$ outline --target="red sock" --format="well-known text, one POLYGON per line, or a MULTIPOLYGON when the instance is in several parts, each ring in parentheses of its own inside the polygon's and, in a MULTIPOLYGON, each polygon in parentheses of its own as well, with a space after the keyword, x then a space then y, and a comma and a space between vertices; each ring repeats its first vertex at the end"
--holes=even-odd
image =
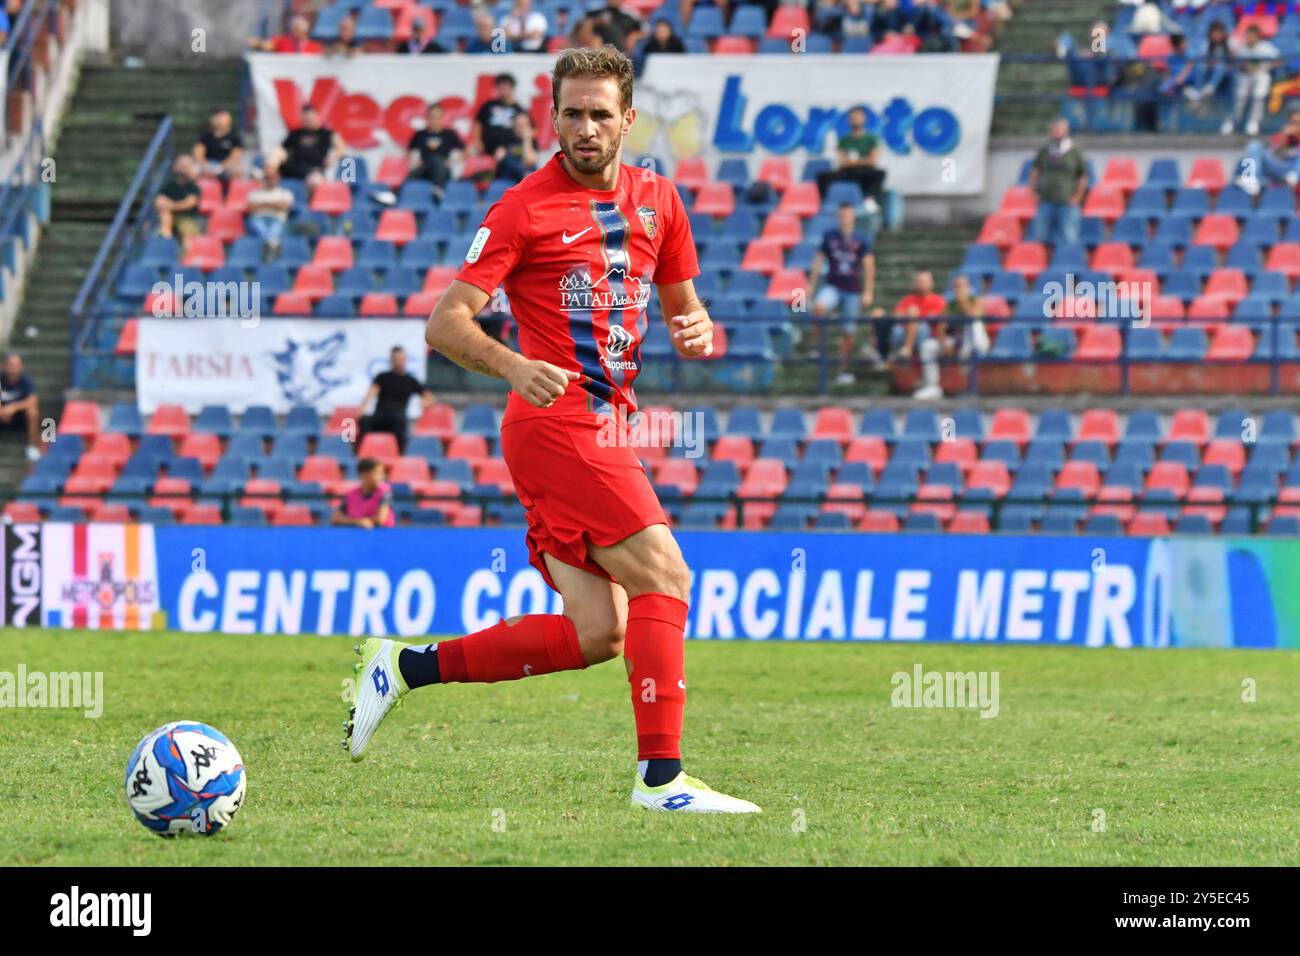
POLYGON ((685 702, 684 665, 684 631, 688 605, 675 597, 658 593, 645 593, 629 600, 624 655, 632 692, 632 700, 638 740, 638 760, 661 759, 679 759, 685 702))
POLYGON ((458 640, 442 642, 436 645, 441 682, 496 682, 586 667, 573 623, 566 615, 524 615, 512 625, 503 620, 492 626, 458 640))

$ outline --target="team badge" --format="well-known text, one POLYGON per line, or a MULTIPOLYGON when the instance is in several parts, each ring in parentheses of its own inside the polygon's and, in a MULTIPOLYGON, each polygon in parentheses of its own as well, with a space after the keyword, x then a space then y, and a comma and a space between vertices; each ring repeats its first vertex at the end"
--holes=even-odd
POLYGON ((653 240, 656 234, 657 227, 656 212, 654 208, 646 206, 641 206, 636 210, 648 238, 653 240))

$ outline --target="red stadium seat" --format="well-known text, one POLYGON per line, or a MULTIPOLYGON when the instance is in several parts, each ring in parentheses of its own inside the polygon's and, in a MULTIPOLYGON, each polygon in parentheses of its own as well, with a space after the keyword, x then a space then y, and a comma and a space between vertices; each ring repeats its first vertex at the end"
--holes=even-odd
POLYGON ((1082 216, 1100 218, 1109 223, 1113 222, 1122 216, 1125 210, 1126 200, 1124 190, 1114 185, 1107 185, 1103 184, 1092 188, 1088 193, 1083 205, 1082 216))
POLYGON ((1102 271, 1113 274, 1121 271, 1134 269, 1134 260, 1132 248, 1126 243, 1106 242, 1098 245, 1093 253, 1090 265, 1093 270, 1102 271))
POLYGON ((1011 478, 1006 462, 995 460, 982 460, 974 463, 971 468, 967 480, 968 488, 989 488, 1000 498, 1008 495, 1011 485, 1011 478))
POLYGON ((1119 360, 1121 352, 1121 336, 1118 328, 1111 325, 1094 324, 1085 326, 1081 329, 1078 345, 1074 355, 1076 361, 1106 362, 1119 360))
POLYGON ((309 526, 315 523, 311 511, 305 504, 286 504, 274 512, 270 517, 270 524, 274 526, 309 526))
POLYGON ((707 182, 701 186, 696 195, 693 207, 691 211, 716 217, 722 217, 730 215, 735 209, 735 200, 733 187, 729 183, 707 182))
POLYGON ((706 161, 702 156, 691 156, 680 160, 672 177, 673 181, 693 191, 701 189, 711 182, 710 175, 706 161))
POLYGON ((306 265, 299 268, 294 280, 291 291, 315 300, 333 293, 334 287, 333 277, 330 270, 319 266, 306 265))
POLYGON ((777 7, 769 24, 766 36, 770 38, 789 39, 796 35, 806 37, 810 29, 810 24, 807 10, 802 7, 783 4, 777 7))
POLYGON ((403 455, 392 462, 388 469, 388 480, 394 482, 413 483, 431 480, 431 476, 429 464, 425 459, 417 456, 403 455))
POLYGON ((472 464, 486 460, 490 456, 486 437, 482 435, 470 435, 460 434, 453 437, 446 447, 446 458, 451 459, 462 459, 468 461, 472 464))
POLYGON ((486 485, 495 485, 505 494, 515 494, 515 488, 512 476, 504 458, 489 458, 474 465, 476 483, 486 485))
POLYGON ((1095 495, 1100 485, 1100 475, 1096 464, 1090 461, 1071 460, 1066 462, 1057 476, 1055 484, 1057 488, 1080 488, 1088 498, 1095 495))
POLYGON ((233 180, 229 184, 224 209, 244 215, 247 210, 247 201, 249 194, 260 187, 260 183, 250 179, 242 178, 233 180))
POLYGON ((182 261, 183 265, 196 267, 205 271, 210 271, 224 266, 225 260, 224 246, 219 238, 209 235, 197 235, 192 238, 186 255, 182 261))
POLYGON ((1161 536, 1170 534, 1170 526, 1167 516, 1160 512, 1150 512, 1138 511, 1132 518, 1127 527, 1127 534, 1141 536, 1161 536))
POLYGON ((138 320, 130 317, 124 324, 113 350, 114 354, 120 356, 133 356, 136 352, 138 344, 138 320))
POLYGON ((718 55, 747 55, 755 52, 755 42, 748 37, 725 35, 717 38, 712 45, 711 53, 718 55))
POLYGON ((396 7, 396 19, 394 25, 393 38, 396 43, 404 43, 412 37, 417 22, 425 24, 429 36, 437 35, 438 23, 437 14, 428 6, 416 5, 415 0, 382 0, 376 0, 376 6, 387 4, 396 7))
POLYGON ((185 525, 222 525, 222 518, 220 509, 217 505, 209 504, 193 504, 176 512, 176 518, 179 523, 185 525))
POLYGON ((948 532, 955 533, 985 534, 990 531, 989 520, 985 514, 975 511, 958 511, 952 518, 947 527, 948 532))
POLYGON ((354 406, 339 405, 335 407, 326 424, 325 434, 342 434, 348 431, 354 439, 362 415, 361 408, 354 406))
POLYGON ((1035 217, 1037 209, 1037 201, 1035 193, 1028 186, 1013 186, 1008 188, 1004 194, 998 213, 1015 219, 1022 223, 1035 217))
POLYGON ((788 481, 785 465, 777 459, 766 459, 760 458, 751 463, 745 474, 737 494, 742 497, 765 498, 774 498, 780 495, 786 488, 788 481))
POLYGON ((859 484, 835 482, 828 487, 824 500, 819 509, 824 513, 841 513, 847 515, 851 523, 858 523, 866 513, 867 507, 864 489, 859 484))
POLYGON ((1226 184, 1227 180, 1221 158, 1213 157, 1200 157, 1194 161, 1187 177, 1186 187, 1204 189, 1216 195, 1226 184))
POLYGON ((995 295, 984 295, 979 298, 984 311, 985 320, 1004 319, 1009 319, 1012 313, 1009 304, 1005 298, 995 295))
POLYGON ((854 436, 854 414, 849 408, 838 406, 824 406, 819 409, 815 417, 810 437, 816 439, 820 438, 833 439, 843 444, 852 440, 854 436))
POLYGON ((102 458, 93 454, 84 454, 78 461, 72 473, 75 477, 99 479, 111 484, 117 476, 118 464, 110 458, 102 458))
POLYGON ((865 462, 870 465, 874 476, 878 477, 888 462, 888 452, 887 447, 883 439, 877 436, 859 436, 852 439, 845 451, 844 458, 845 462, 865 462))
POLYGON ((297 476, 299 481, 324 483, 341 480, 343 476, 341 466, 337 459, 330 456, 320 455, 311 455, 304 459, 297 476))
POLYGON ((1124 522, 1130 521, 1137 509, 1133 503, 1133 489, 1125 485, 1103 485, 1097 492, 1097 503, 1090 510, 1090 515, 1114 515, 1124 522))
POLYGON ((783 193, 776 212, 789 214, 804 218, 815 215, 820 211, 821 205, 820 194, 816 183, 806 182, 798 182, 790 184, 783 193))
POLYGON ((677 486, 681 490, 683 495, 688 496, 693 495, 698 487, 699 479, 699 473, 694 463, 690 460, 679 458, 665 458, 657 467, 654 480, 657 484, 677 486))
POLYGON ((1240 231, 1236 218, 1229 214, 1209 214, 1202 218, 1195 231, 1192 242, 1197 245, 1210 245, 1223 252, 1236 243, 1239 237, 1240 231))
POLYGON ((255 507, 264 512, 270 518, 283 504, 280 498, 281 489, 278 482, 270 479, 254 478, 244 482, 243 495, 239 500, 240 507, 255 507))
POLYGON ((272 314, 288 316, 311 316, 313 309, 312 300, 310 296, 292 292, 278 294, 275 300, 272 314))
POLYGON ((99 434, 101 426, 99 406, 95 402, 79 400, 66 401, 58 426, 58 432, 65 435, 79 435, 86 439, 99 434))
POLYGON ((1286 275, 1289 281, 1293 281, 1300 276, 1300 243, 1276 243, 1269 251, 1264 267, 1271 272, 1280 272, 1286 275))
POLYGON ((1045 246, 1037 242, 1021 242, 1014 245, 1008 250, 1004 263, 1004 270, 1024 275, 1031 280, 1045 270, 1047 266, 1047 255, 1045 246))
POLYGON ((1215 525, 1221 522, 1226 513, 1226 508, 1222 503, 1224 496, 1222 487, 1201 485, 1190 488, 1186 495, 1186 503, 1182 510, 1182 515, 1204 515, 1215 525))
POLYGON ((153 484, 152 494, 148 501, 149 506, 167 508, 174 513, 182 507, 187 507, 190 503, 191 486, 187 479, 168 476, 161 476, 156 479, 153 484))
POLYGON ((407 297, 402 309, 403 316, 412 317, 429 318, 440 297, 441 293, 421 292, 407 297))
POLYGON ((994 245, 1003 250, 1022 239, 1022 228, 1017 218, 999 213, 993 213, 986 218, 976 241, 977 243, 994 245))
POLYGON ((423 409, 420 417, 415 424, 412 430, 413 434, 437 437, 445 442, 451 439, 456 433, 454 410, 450 405, 443 403, 436 403, 423 409))
POLYGON ((472 154, 465 157, 462 165, 460 179, 471 180, 481 177, 490 180, 495 173, 496 163, 494 156, 482 154, 472 154))
POLYGON ((229 243, 245 235, 244 222, 244 211, 235 208, 225 207, 212 213, 209 217, 205 233, 225 243, 229 243))
POLYGON ((978 451, 974 442, 970 439, 959 438, 953 440, 940 442, 937 447, 933 459, 935 463, 951 463, 959 465, 964 473, 968 472, 978 459, 978 451))
POLYGON ((1128 194, 1139 187, 1141 181, 1136 160, 1129 158, 1120 158, 1116 157, 1108 160, 1103 172, 1100 184, 1105 187, 1119 188, 1128 194))
POLYGON ((740 268, 745 271, 758 272, 769 276, 783 267, 784 250, 781 243, 766 239, 754 239, 747 245, 740 268))
POLYGON ((219 437, 210 433, 191 432, 182 438, 178 452, 178 456, 197 458, 206 472, 211 472, 222 453, 221 441, 219 437))
POLYGON ((1272 38, 1277 32, 1279 27, 1278 18, 1272 14, 1264 12, 1250 12, 1239 15, 1232 36, 1239 42, 1244 40, 1246 31, 1252 27, 1257 28, 1264 39, 1272 38))
POLYGON ((101 502, 91 510, 89 520, 94 523, 103 523, 126 524, 133 522, 128 505, 118 503, 101 502))
POLYGON ((769 156, 762 161, 754 181, 768 184, 778 192, 784 192, 791 186, 794 181, 793 171, 789 159, 783 156, 769 156))
POLYGON ((399 316, 401 312, 396 296, 390 293, 376 292, 365 293, 361 299, 358 314, 362 317, 381 317, 399 316))
POLYGON ((1186 313, 1185 308, 1182 302, 1177 296, 1163 295, 1156 295, 1152 301, 1150 319, 1155 322, 1170 322, 1184 320, 1186 313))
POLYGON ((351 242, 346 236, 323 236, 317 241, 311 265, 336 272, 351 268, 355 265, 354 250, 351 242))
POLYGON ((1206 446, 1202 460, 1202 466, 1211 465, 1221 465, 1227 468, 1235 478, 1243 470, 1246 460, 1245 448, 1240 441, 1233 439, 1214 439, 1206 446))
POLYGON ((868 510, 856 526, 857 530, 865 532, 891 533, 899 531, 899 522, 896 514, 889 511, 882 511, 868 510))
POLYGON ((715 445, 710 460, 719 461, 732 461, 741 464, 749 463, 754 460, 754 449, 752 440, 747 436, 724 435, 719 437, 715 445))
POLYGON ((391 242, 398 245, 402 245, 416 238, 417 232, 415 215, 413 211, 406 209, 387 209, 382 213, 376 226, 375 239, 391 242))
POLYGON ((1023 446, 1029 441, 1031 432, 1029 414, 1025 409, 1001 408, 995 412, 985 441, 1003 440, 1012 441, 1023 446))
POLYGON ((387 466, 399 457, 400 453, 395 435, 384 432, 369 432, 359 442, 357 454, 358 458, 373 458, 383 462, 387 466))
POLYGON ((311 199, 309 207, 311 211, 323 213, 330 215, 340 215, 351 210, 353 202, 350 184, 340 181, 325 181, 318 184, 311 199))
POLYGON ((1113 409, 1089 409, 1082 414, 1076 441, 1101 441, 1113 447, 1118 442, 1120 430, 1117 415, 1113 409))
POLYGON ((123 433, 102 433, 94 437, 86 453, 113 462, 119 470, 132 455, 131 438, 123 433))
POLYGON ((1222 298, 1206 295, 1200 295, 1190 303, 1187 309, 1187 318, 1207 322, 1222 322, 1231 317, 1231 304, 1222 298))
POLYGON ((760 235, 762 240, 776 243, 785 248, 793 247, 803 240, 803 230, 801 222, 797 216, 786 213, 775 212, 768 215, 760 235))
POLYGON ((806 293, 809 288, 808 276, 801 270, 797 269, 782 269, 774 273, 769 284, 766 295, 766 299, 774 299, 789 303, 800 292, 806 293))
POLYGON ((1228 324, 1216 328, 1205 359, 1212 361, 1228 361, 1243 362, 1251 358, 1255 348, 1254 335, 1249 327, 1240 325, 1228 324))
POLYGON ((188 413, 182 406, 174 404, 164 404, 159 406, 151 417, 147 429, 148 434, 159 434, 177 438, 187 435, 190 430, 190 421, 188 413))
POLYGON ((405 181, 409 171, 409 165, 406 156, 401 155, 393 156, 386 156, 381 160, 378 172, 375 177, 375 181, 394 191, 398 190, 405 181))
POLYGON ((1165 440, 1169 442, 1178 441, 1188 441, 1203 447, 1210 439, 1211 429, 1207 412, 1203 409, 1180 409, 1174 413, 1169 430, 1165 440))
POLYGON ((452 266, 431 266, 425 275, 422 292, 440 297, 451 284, 459 268, 452 266))
POLYGON ((924 483, 919 486, 916 496, 918 500, 911 505, 910 509, 911 513, 927 513, 936 515, 943 523, 952 519, 956 512, 956 507, 953 488, 946 484, 924 483))
POLYGON ((1162 60, 1172 54, 1172 44, 1169 36, 1164 34, 1149 34, 1142 37, 1138 46, 1138 56, 1143 59, 1162 60))
POLYGON ((3 516, 13 523, 40 523, 41 517, 39 508, 35 503, 27 502, 9 501, 3 507, 3 516))
POLYGON ((1172 490, 1177 498, 1182 499, 1187 495, 1190 484, 1190 480, 1186 466, 1182 462, 1164 461, 1159 461, 1153 464, 1144 484, 1144 489, 1167 489, 1172 490))
POLYGON ((200 194, 198 211, 201 216, 210 216, 214 212, 222 207, 224 200, 223 188, 220 181, 214 177, 206 176, 197 179, 200 194))

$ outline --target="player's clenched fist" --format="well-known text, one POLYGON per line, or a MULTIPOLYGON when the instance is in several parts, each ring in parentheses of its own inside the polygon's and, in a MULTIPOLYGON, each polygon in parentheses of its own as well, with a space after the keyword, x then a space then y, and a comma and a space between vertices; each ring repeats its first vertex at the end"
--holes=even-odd
POLYGON ((672 331, 672 341, 678 352, 685 357, 705 357, 711 355, 713 350, 713 324, 707 312, 702 309, 672 318, 670 324, 672 331))
POLYGON ((535 406, 540 407, 548 407, 563 395, 569 384, 581 378, 581 373, 567 370, 541 360, 526 360, 516 366, 510 375, 508 381, 513 391, 535 406))

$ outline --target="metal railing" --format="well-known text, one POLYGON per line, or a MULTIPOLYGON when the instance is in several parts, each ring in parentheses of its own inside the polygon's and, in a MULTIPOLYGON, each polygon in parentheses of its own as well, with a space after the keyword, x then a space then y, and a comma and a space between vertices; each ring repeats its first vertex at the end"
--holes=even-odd
POLYGON ((174 158, 174 130, 171 116, 165 116, 159 124, 115 213, 114 217, 79 290, 70 311, 71 339, 73 343, 73 384, 84 388, 96 363, 111 357, 111 350, 107 352, 95 346, 105 316, 104 301, 114 295, 116 283, 132 249, 146 234, 155 221, 152 201, 168 174, 174 158))
POLYGON ((31 210, 35 195, 34 186, 39 177, 45 146, 43 124, 38 120, 28 133, 25 141, 18 151, 6 182, 0 185, 0 243, 16 236, 22 227, 23 217, 31 210))
MULTIPOLYGON (((34 83, 33 59, 36 42, 48 32, 58 34, 61 28, 59 0, 27 0, 11 27, 10 33, 3 48, 8 54, 7 91, 11 93, 18 91, 32 91, 34 83)), ((0 104, 0 117, 7 129, 11 124, 8 109, 8 103, 0 104)))

